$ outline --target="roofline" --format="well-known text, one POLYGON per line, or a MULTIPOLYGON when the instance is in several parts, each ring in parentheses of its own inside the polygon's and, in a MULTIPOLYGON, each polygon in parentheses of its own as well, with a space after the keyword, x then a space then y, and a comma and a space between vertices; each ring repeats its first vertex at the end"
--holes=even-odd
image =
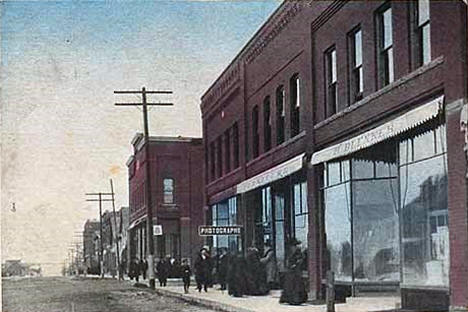
POLYGON ((232 60, 225 68, 221 73, 205 92, 202 94, 201 99, 203 102, 203 98, 213 89, 216 84, 233 65, 240 59, 243 54, 258 37, 260 34, 277 14, 283 9, 288 1, 284 0, 267 19, 245 44, 232 60))

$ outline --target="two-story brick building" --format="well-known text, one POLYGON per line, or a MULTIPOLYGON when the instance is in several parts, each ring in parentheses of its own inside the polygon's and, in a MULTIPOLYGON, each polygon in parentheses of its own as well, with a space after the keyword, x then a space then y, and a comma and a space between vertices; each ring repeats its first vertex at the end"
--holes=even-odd
POLYGON ((301 240, 308 253, 308 281, 311 297, 323 297, 325 272, 331 270, 335 273, 337 293, 349 296, 361 296, 381 292, 401 296, 403 308, 446 309, 457 311, 468 305, 468 219, 465 171, 464 138, 459 126, 461 109, 467 99, 467 5, 462 1, 421 1, 398 1, 285 1, 256 33, 203 96, 201 105, 205 154, 205 201, 209 208, 207 219, 213 224, 242 224, 246 230, 243 240, 234 237, 213 239, 213 246, 239 249, 254 245, 261 248, 268 240, 273 243, 279 269, 283 271, 287 254, 286 241, 293 237, 301 240))
MULTIPOLYGON (((168 255, 177 259, 185 258, 190 260, 201 247, 202 241, 198 235, 198 226, 203 224, 203 147, 202 140, 198 138, 176 137, 149 137, 150 172, 153 204, 153 224, 162 226, 162 235, 154 236, 155 256, 156 261, 168 255)), ((137 134, 132 141, 134 153, 127 162, 129 177, 129 208, 130 212, 129 221, 129 253, 131 258, 147 259, 146 225, 145 168, 147 164, 144 151, 145 147, 143 135, 137 134)))

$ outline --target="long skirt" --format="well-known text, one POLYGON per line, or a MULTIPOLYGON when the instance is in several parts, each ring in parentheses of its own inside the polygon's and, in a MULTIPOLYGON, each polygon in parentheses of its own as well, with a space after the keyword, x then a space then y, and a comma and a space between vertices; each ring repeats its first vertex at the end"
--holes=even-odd
POLYGON ((292 305, 298 305, 307 302, 307 294, 305 286, 302 280, 302 276, 300 270, 294 270, 286 272, 284 282, 284 287, 280 299, 280 303, 288 303, 292 305))

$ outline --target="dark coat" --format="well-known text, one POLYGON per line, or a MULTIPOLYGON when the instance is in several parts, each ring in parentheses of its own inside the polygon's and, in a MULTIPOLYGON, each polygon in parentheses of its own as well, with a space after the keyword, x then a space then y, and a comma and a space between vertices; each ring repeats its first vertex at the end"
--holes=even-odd
POLYGON ((188 264, 186 265, 181 265, 180 270, 181 268, 181 274, 184 281, 189 280, 190 280, 191 273, 191 269, 189 265, 188 264))
POLYGON ((304 283, 302 279, 302 271, 304 259, 304 256, 300 249, 296 249, 288 258, 288 270, 285 275, 284 286, 280 299, 280 303, 288 303, 294 305, 298 305, 307 302, 307 292, 304 283))
POLYGON ((144 260, 140 260, 139 264, 138 265, 139 270, 141 274, 146 274, 147 268, 148 270, 148 265, 146 261, 144 260))
POLYGON ((129 268, 129 274, 128 274, 130 278, 134 278, 140 275, 138 263, 137 264, 136 260, 132 260, 130 263, 129 268))
POLYGON ((156 268, 157 270, 158 277, 160 280, 165 279, 167 279, 168 276, 171 268, 170 264, 167 260, 163 259, 161 259, 157 264, 156 268))
POLYGON ((223 254, 218 257, 217 262, 217 273, 218 283, 222 284, 226 283, 228 270, 229 266, 229 255, 227 254, 223 254))
POLYGON ((228 293, 236 297, 241 297, 245 294, 246 278, 246 264, 245 260, 241 254, 231 256, 231 259, 227 276, 228 288, 228 293))
POLYGON ((250 248, 247 252, 246 263, 246 286, 245 293, 248 295, 262 295, 266 294, 268 290, 266 282, 266 276, 264 268, 260 261, 258 249, 254 248, 250 248))
POLYGON ((209 255, 204 258, 199 254, 196 259, 194 264, 195 276, 196 282, 202 284, 206 284, 210 282, 211 280, 211 274, 212 266, 211 259, 209 255))

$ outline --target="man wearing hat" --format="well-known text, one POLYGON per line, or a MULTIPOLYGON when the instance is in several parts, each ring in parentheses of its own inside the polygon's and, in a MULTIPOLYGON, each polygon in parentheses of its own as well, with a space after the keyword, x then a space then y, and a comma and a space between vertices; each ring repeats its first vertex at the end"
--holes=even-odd
POLYGON ((212 268, 210 255, 207 248, 203 247, 200 251, 198 255, 194 265, 195 273, 195 277, 198 291, 201 292, 202 286, 206 293, 207 291, 208 285, 211 279, 211 270, 212 268))

